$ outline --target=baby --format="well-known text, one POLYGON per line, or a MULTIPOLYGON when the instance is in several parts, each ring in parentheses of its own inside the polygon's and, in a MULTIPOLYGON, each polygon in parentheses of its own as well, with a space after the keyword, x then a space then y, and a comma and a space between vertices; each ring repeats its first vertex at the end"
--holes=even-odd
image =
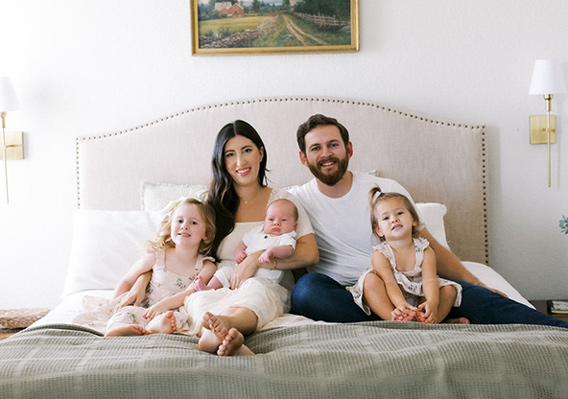
MULTIPOLYGON (((296 241, 295 241, 298 211, 294 203, 286 199, 278 199, 269 204, 266 213, 264 224, 253 229, 244 235, 241 244, 234 250, 234 259, 236 264, 240 263, 249 255, 260 251, 264 251, 258 259, 259 263, 273 263, 272 269, 259 268, 253 277, 264 283, 278 283, 282 280, 284 271, 276 269, 278 259, 286 258, 292 255, 295 249, 296 241)), ((220 268, 206 285, 199 276, 194 281, 193 286, 196 291, 216 289, 230 286, 230 280, 234 265, 220 268)))

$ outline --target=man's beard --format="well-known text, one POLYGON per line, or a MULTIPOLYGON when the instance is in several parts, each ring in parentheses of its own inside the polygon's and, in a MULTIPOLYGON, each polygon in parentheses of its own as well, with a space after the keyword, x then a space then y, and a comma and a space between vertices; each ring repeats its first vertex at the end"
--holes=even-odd
POLYGON ((326 159, 315 164, 307 162, 308 167, 313 175, 324 184, 329 186, 333 186, 339 182, 342 178, 348 169, 349 157, 345 156, 344 158, 340 158, 332 157, 326 159), (319 165, 329 161, 333 161, 336 162, 337 168, 335 172, 331 173, 324 173, 319 165))

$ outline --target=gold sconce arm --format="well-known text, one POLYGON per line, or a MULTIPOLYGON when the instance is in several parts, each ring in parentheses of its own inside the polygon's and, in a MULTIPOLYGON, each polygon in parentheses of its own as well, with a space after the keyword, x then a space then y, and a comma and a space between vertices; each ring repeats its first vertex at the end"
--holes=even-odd
POLYGON ((551 101, 553 97, 552 93, 544 95, 546 107, 546 115, 530 116, 530 144, 547 144, 548 162, 548 186, 551 187, 551 144, 556 144, 556 119, 554 115, 551 115, 551 101))
POLYGON ((23 159, 23 132, 5 132, 5 122, 6 112, 1 112, 0 114, 2 121, 2 150, 0 154, 4 164, 4 175, 6 194, 6 203, 9 203, 8 174, 7 169, 7 160, 16 160, 23 159))

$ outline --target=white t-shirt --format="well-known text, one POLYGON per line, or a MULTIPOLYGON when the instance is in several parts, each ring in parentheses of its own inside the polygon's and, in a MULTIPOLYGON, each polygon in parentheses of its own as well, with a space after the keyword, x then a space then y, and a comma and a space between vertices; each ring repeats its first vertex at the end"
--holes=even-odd
POLYGON ((355 284, 362 273, 370 267, 373 250, 373 246, 379 244, 379 239, 372 234, 368 196, 369 191, 378 184, 383 192, 397 192, 406 196, 412 201, 411 196, 399 183, 391 179, 383 178, 360 172, 353 172, 353 180, 351 190, 341 198, 330 198, 320 192, 315 178, 303 185, 288 189, 301 203, 310 218, 319 250, 319 263, 314 266, 308 268, 308 272, 319 272, 332 278, 342 285, 346 286, 355 284))

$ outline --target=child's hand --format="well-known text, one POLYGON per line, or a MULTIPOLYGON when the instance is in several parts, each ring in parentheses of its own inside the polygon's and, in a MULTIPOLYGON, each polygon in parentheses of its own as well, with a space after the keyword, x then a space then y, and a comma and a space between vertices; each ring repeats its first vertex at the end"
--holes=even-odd
POLYGON ((417 321, 428 324, 433 324, 438 323, 437 310, 437 306, 433 306, 432 302, 426 301, 418 306, 417 321))
POLYGON ((392 320, 395 321, 413 321, 416 316, 417 308, 411 305, 405 301, 399 303, 397 307, 391 312, 392 320))
POLYGON ((143 315, 143 317, 148 318, 146 319, 151 320, 157 316, 170 310, 170 306, 166 305, 168 304, 163 301, 160 301, 147 309, 147 310, 143 315))
POLYGON ((145 291, 139 292, 134 289, 134 293, 132 290, 126 293, 125 293, 123 297, 119 303, 114 310, 115 312, 122 308, 126 306, 140 306, 141 302, 145 299, 145 291))

